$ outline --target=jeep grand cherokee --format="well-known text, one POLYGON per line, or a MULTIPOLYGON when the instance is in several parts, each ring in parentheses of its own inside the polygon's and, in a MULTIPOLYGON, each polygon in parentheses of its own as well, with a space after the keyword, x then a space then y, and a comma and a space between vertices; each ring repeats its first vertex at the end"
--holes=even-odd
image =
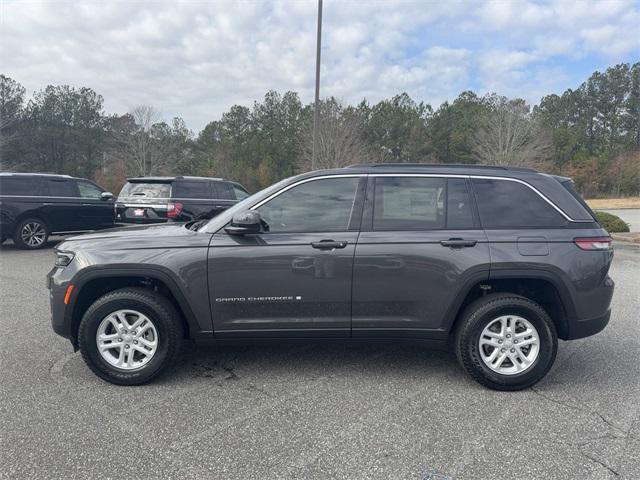
POLYGON ((184 339, 213 343, 263 340, 277 342, 305 339, 411 340, 442 348, 452 346, 462 367, 477 381, 490 388, 506 390, 524 389, 544 377, 554 362, 559 338, 569 340, 594 335, 607 325, 614 285, 608 274, 613 255, 611 239, 576 192, 569 179, 522 169, 494 167, 379 164, 313 172, 287 179, 249 197, 209 221, 128 228, 70 238, 57 246, 56 265, 48 276, 54 331, 70 339, 91 369, 105 380, 119 384, 139 384, 150 381, 175 361, 184 339))

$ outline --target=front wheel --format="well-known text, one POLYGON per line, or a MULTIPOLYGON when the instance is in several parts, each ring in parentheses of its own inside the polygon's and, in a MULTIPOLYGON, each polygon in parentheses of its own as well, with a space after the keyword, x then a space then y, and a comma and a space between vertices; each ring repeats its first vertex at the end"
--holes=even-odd
POLYGON ((155 292, 140 288, 127 288, 108 293, 94 302, 83 316, 78 333, 78 341, 83 358, 92 371, 101 378, 111 383, 123 385, 137 385, 149 382, 172 365, 178 356, 183 337, 183 329, 181 319, 172 304, 155 292))
POLYGON ((459 320, 454 340, 457 357, 464 369, 477 381, 483 385, 496 390, 520 390, 531 386, 543 378, 553 365, 557 350, 557 335, 555 325, 544 309, 536 303, 524 297, 513 294, 491 294, 477 300, 467 307, 459 320))

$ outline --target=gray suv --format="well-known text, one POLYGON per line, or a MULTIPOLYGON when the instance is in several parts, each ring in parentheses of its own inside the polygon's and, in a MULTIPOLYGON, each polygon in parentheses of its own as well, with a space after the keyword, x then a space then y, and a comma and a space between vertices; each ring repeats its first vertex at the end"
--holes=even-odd
POLYGON ((430 346, 453 349, 463 368, 482 385, 501 390, 523 389, 542 379, 555 361, 558 339, 571 340, 595 334, 608 324, 614 284, 608 274, 613 255, 611 238, 573 188, 571 179, 515 168, 440 165, 376 164, 313 172, 287 179, 247 198, 212 219, 188 223, 115 229, 69 238, 56 247, 56 265, 48 276, 54 330, 80 349, 88 366, 100 377, 115 384, 139 384, 150 381, 174 362, 185 339, 212 344, 255 341, 284 343, 303 339, 418 341, 430 346))

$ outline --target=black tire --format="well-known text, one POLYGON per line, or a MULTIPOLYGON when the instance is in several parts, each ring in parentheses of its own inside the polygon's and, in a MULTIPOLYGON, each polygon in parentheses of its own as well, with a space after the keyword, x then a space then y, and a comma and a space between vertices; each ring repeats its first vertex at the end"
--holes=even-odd
POLYGON ((170 302, 160 295, 152 291, 141 288, 126 288, 111 292, 101 297, 92 304, 84 315, 79 326, 78 337, 79 346, 84 360, 92 371, 101 378, 111 383, 121 385, 140 385, 149 382, 167 370, 174 364, 178 357, 183 339, 183 325, 179 314, 170 302), (156 328, 158 345, 155 353, 146 364, 135 370, 125 370, 111 365, 101 356, 96 343, 96 335, 100 324, 109 314, 122 309, 129 309, 137 311, 148 317, 156 328))
POLYGON ((466 372, 479 383, 491 389, 509 391, 525 389, 535 384, 545 376, 553 365, 557 350, 557 332, 553 322, 545 310, 539 305, 530 299, 514 294, 498 294, 487 295, 475 301, 466 308, 458 322, 454 338, 454 346, 456 355, 460 363, 466 372), (508 375, 495 372, 487 366, 481 358, 479 345, 480 337, 485 327, 492 321, 501 315, 517 315, 527 320, 535 327, 538 332, 540 343, 538 355, 534 362, 527 369, 520 373, 508 375))
POLYGON ((50 234, 49 230, 45 222, 38 218, 32 217, 34 218, 27 218, 20 221, 17 226, 14 233, 13 239, 16 246, 21 249, 32 250, 43 248, 46 244, 50 234), (42 239, 36 244, 32 244, 25 240, 22 235, 23 229, 27 228, 28 225, 33 232, 34 226, 41 230, 43 233, 43 237, 38 236, 38 239, 42 239))

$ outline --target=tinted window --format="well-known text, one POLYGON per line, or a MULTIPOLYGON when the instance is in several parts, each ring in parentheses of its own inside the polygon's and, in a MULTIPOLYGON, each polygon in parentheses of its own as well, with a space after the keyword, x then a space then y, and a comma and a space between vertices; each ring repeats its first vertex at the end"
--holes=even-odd
POLYGON ((473 218, 471 200, 466 180, 462 179, 447 179, 447 216, 446 229, 469 229, 473 228, 473 218))
POLYGON ((121 191, 119 196, 122 197, 159 198, 166 199, 170 198, 171 192, 171 185, 168 183, 148 183, 128 182, 121 191))
POLYGON ((10 177, 0 176, 0 195, 13 195, 22 196, 37 195, 41 194, 37 191, 38 179, 33 177, 10 177))
POLYGON ((232 187, 235 194, 235 198, 238 200, 243 200, 243 199, 248 197, 250 195, 244 189, 239 186, 235 184, 232 184, 232 187))
POLYGON ((77 184, 81 197, 86 198, 90 198, 99 199, 103 191, 93 184, 89 182, 83 181, 78 181, 77 184))
POLYGON ((212 198, 211 182, 207 181, 180 181, 175 183, 173 198, 204 199, 208 199, 212 198))
POLYGON ((48 191, 50 196, 59 197, 77 197, 78 193, 75 182, 66 180, 48 179, 46 181, 48 187, 48 191))
POLYGON ((335 178, 311 181, 292 188, 281 194, 257 209, 264 221, 268 224, 270 232, 314 232, 347 231, 359 178, 335 178))
POLYGON ((465 179, 453 179, 418 177, 385 177, 376 179, 373 228, 377 230, 421 230, 473 228, 473 219, 469 194, 465 179))
POLYGON ((566 222, 564 217, 530 188, 518 182, 504 180, 474 179, 473 183, 479 211, 482 224, 484 228, 530 228, 563 226, 566 222))

